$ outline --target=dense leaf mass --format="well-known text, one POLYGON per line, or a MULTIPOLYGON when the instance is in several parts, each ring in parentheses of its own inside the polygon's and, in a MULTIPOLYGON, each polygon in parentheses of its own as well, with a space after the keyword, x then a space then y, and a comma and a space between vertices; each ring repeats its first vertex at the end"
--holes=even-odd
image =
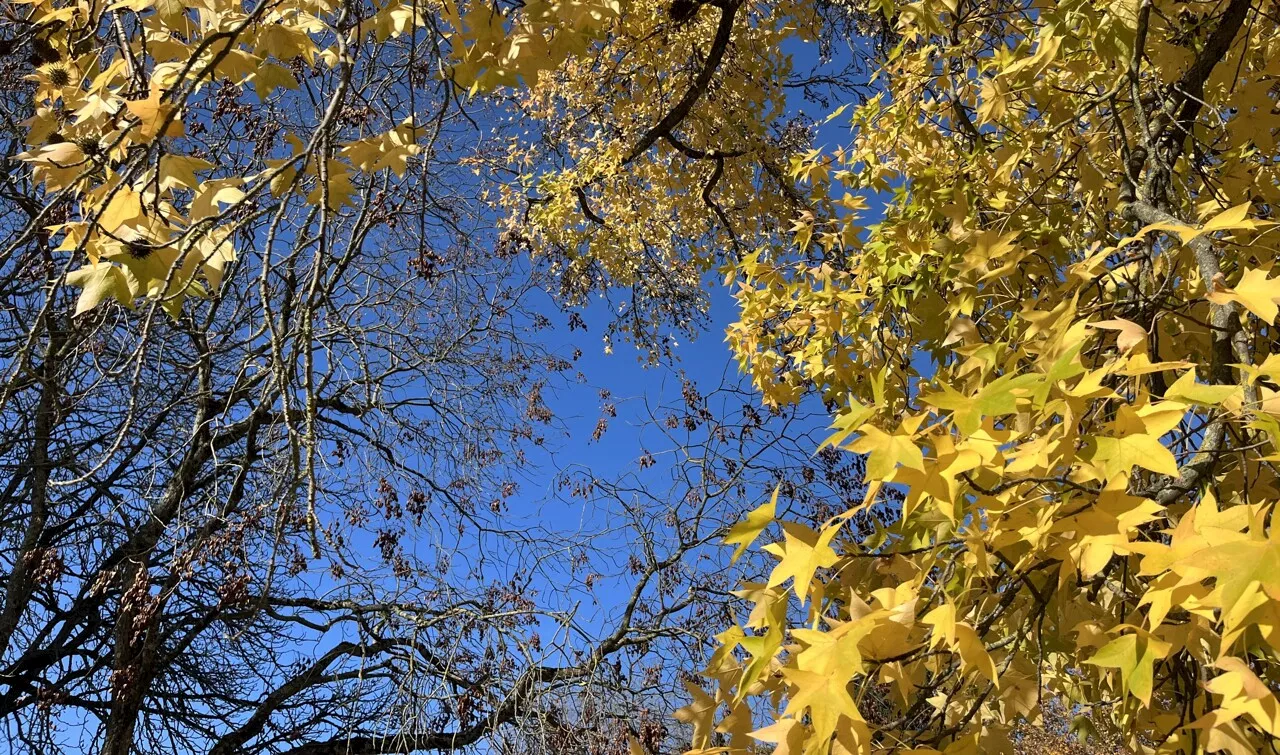
POLYGON ((795 222, 795 247, 816 251, 809 260, 774 249, 752 250, 736 268, 741 319, 728 335, 767 403, 785 403, 812 389, 837 406, 833 443, 868 456, 869 493, 861 505, 809 532, 788 525, 772 576, 749 593, 755 608, 742 626, 728 629, 708 670, 712 693, 734 711, 719 724, 733 750, 755 740, 777 743, 779 752, 1002 752, 1013 747, 1019 719, 1038 720, 1046 700, 1065 701, 1082 722, 1117 729, 1134 752, 1273 751, 1280 726, 1276 696, 1277 531, 1273 528, 1279 433, 1276 238, 1276 19, 1267 3, 991 3, 961 1, 874 5, 893 34, 880 59, 879 90, 853 111, 850 143, 793 160, 790 174, 803 180, 818 211, 795 222), (869 537, 847 528, 846 520, 893 490, 906 495, 869 537), (892 689, 888 709, 863 704, 883 684, 892 689), (883 216, 860 226, 866 205, 887 199, 883 216), (770 700, 766 719, 747 712, 752 700, 770 700), (791 616, 773 606, 794 598, 804 613, 791 616))

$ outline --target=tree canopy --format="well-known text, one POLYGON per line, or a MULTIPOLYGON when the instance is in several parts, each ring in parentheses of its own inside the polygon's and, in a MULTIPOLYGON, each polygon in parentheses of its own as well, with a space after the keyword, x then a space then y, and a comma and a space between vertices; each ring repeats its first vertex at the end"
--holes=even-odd
MULTIPOLYGON (((1273 752, 1280 734, 1280 539, 1271 522, 1280 487, 1280 272, 1275 263, 1280 9, 1265 0, 578 1, 158 0, 26 0, 5 6, 6 170, 3 450, 14 470, 8 491, 0 711, 25 732, 54 728, 48 711, 68 706, 100 721, 100 751, 111 755, 191 736, 221 752, 404 752, 462 747, 533 721, 585 742, 597 724, 547 714, 631 647, 677 656, 718 631, 698 679, 689 666, 658 675, 693 698, 676 712, 698 753, 1009 753, 1050 715, 1083 739, 1116 737, 1133 753, 1273 752), (517 541, 537 564, 560 546, 501 522, 505 470, 543 442, 543 389, 572 367, 530 338, 548 324, 532 298, 546 291, 576 316, 604 298, 606 347, 626 338, 656 365, 674 358, 710 308, 709 284, 726 287, 738 306, 726 340, 755 396, 719 419, 692 387, 672 428, 707 429, 717 453, 685 442, 673 498, 638 507, 627 485, 594 481, 633 522, 630 599, 595 637, 549 662, 534 627, 574 618, 533 604, 521 583, 476 597, 405 543, 466 532, 482 555, 517 541), (322 638, 341 624, 357 636, 298 666, 278 651, 299 633, 322 638), (345 596, 317 603, 302 576, 322 561, 345 596), (818 407, 832 427, 821 444, 787 421, 818 407), (797 462, 800 483, 762 464, 747 439, 797 462), (732 546, 737 572, 690 557, 720 538, 732 546), (740 505, 767 482, 775 495, 749 513, 740 505), (781 424, 771 437, 753 404, 781 424)), ((626 698, 596 749, 658 753, 671 743, 641 726, 626 698)))
POLYGON ((1278 729, 1273 511, 1280 435, 1275 322, 1280 289, 1272 215, 1276 201, 1275 9, 1248 3, 970 3, 962 1, 867 7, 883 26, 878 91, 853 110, 850 142, 792 162, 820 209, 795 224, 796 254, 748 254, 737 270, 741 319, 729 337, 766 401, 784 403, 811 389, 838 406, 831 443, 867 456, 868 495, 861 505, 814 530, 787 523, 772 574, 749 590, 750 617, 726 631, 711 666, 712 692, 734 711, 719 724, 741 748, 747 737, 778 744, 778 752, 1005 752, 1018 719, 1035 719, 1046 699, 1060 698, 1122 731, 1134 752, 1273 751, 1278 729), (746 714, 745 701, 772 696, 775 723, 746 714), (793 598, 806 607, 795 625, 774 605, 793 598), (866 204, 888 197, 883 216, 862 227, 866 204), (877 688, 886 690, 893 704, 868 709, 877 688), (876 521, 872 532, 850 526, 866 513, 876 521))

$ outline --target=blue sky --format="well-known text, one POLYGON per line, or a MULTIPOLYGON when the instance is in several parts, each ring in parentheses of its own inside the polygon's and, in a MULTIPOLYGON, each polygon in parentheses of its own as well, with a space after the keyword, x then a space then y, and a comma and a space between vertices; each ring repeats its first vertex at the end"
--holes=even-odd
MULTIPOLYGON (((673 363, 646 368, 643 357, 632 345, 618 341, 611 354, 604 351, 604 325, 610 318, 606 301, 593 301, 584 311, 588 332, 568 330, 566 315, 549 302, 541 308, 558 326, 543 332, 547 340, 543 345, 564 355, 579 347, 582 353, 575 366, 583 375, 581 382, 570 381, 547 393, 547 403, 562 424, 546 458, 524 479, 520 501, 512 503, 527 515, 568 521, 571 515, 587 516, 551 502, 556 496, 556 481, 560 473, 571 466, 605 479, 636 472, 637 461, 645 451, 656 454, 660 464, 645 475, 646 481, 663 478, 664 451, 671 441, 653 426, 650 408, 680 400, 682 375, 693 381, 705 392, 720 385, 741 386, 747 399, 759 406, 758 398, 742 379, 724 336, 726 328, 737 319, 737 305, 719 275, 710 274, 706 282, 710 307, 693 340, 680 337, 673 363), (614 404, 617 414, 600 440, 591 440, 604 403, 614 404), (611 397, 601 398, 600 389, 607 389, 611 397)), ((807 117, 815 122, 813 146, 833 148, 849 141, 848 115, 825 122, 830 109, 805 99, 793 90, 789 115, 807 117)), ((816 450, 817 441, 825 437, 828 418, 814 400, 805 403, 805 419, 792 429, 816 450)), ((790 40, 787 51, 794 58, 797 71, 818 64, 816 44, 790 40)), ((741 501, 741 513, 764 500, 769 491, 762 488, 749 500, 741 501)), ((837 49, 835 60, 822 68, 827 72, 836 70, 850 58, 837 49)), ((602 607, 619 594, 603 587, 595 594, 602 607)), ((882 203, 873 202, 866 216, 867 222, 874 222, 882 203)), ((847 102, 836 98, 829 103, 832 110, 847 102)), ((558 585, 545 585, 553 591, 558 585)))

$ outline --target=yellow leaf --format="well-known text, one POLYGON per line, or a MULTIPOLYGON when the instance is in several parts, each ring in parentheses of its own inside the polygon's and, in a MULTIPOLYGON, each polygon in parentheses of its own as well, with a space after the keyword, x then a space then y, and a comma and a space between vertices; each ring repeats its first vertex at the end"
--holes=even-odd
POLYGON ((168 189, 180 187, 190 189, 196 189, 201 182, 194 174, 198 171, 210 170, 215 167, 214 163, 198 158, 180 155, 164 155, 160 160, 159 176, 161 188, 168 189))
POLYGON ((819 450, 828 446, 839 446, 850 435, 857 431, 876 411, 874 407, 869 407, 854 401, 850 401, 849 408, 837 415, 831 426, 836 432, 826 438, 819 446, 819 450))
POLYGON ((1249 202, 1244 202, 1221 212, 1204 224, 1199 234, 1205 234, 1228 230, 1247 229, 1253 229, 1265 225, 1271 225, 1266 221, 1251 220, 1247 217, 1251 206, 1249 202))
POLYGON ((34 176, 37 181, 42 182, 51 190, 63 189, 87 172, 91 164, 80 147, 75 142, 61 142, 54 144, 45 145, 33 151, 17 154, 18 159, 32 163, 34 176))
POLYGON ((1114 438, 1101 437, 1096 439, 1096 448, 1092 460, 1105 462, 1103 466, 1109 478, 1127 475, 1135 465, 1160 474, 1175 476, 1179 473, 1176 457, 1155 437, 1141 434, 1114 438))
POLYGON ((109 298, 125 306, 132 308, 134 294, 130 289, 127 278, 121 269, 107 262, 100 262, 68 273, 66 277, 67 284, 82 289, 75 311, 76 316, 88 311, 109 298))
POLYGON ((1280 277, 1268 279, 1266 271, 1258 269, 1246 269, 1236 286, 1230 289, 1223 289, 1209 292, 1205 297, 1218 304, 1237 302, 1269 325, 1273 323, 1280 312, 1280 277))
POLYGON ((956 613, 954 604, 950 602, 944 602, 923 617, 922 623, 933 627, 930 646, 935 647, 944 642, 949 646, 954 645, 956 638, 956 613))
POLYGON ((121 236, 123 229, 136 226, 146 220, 146 214, 141 195, 126 186, 120 188, 114 193, 109 202, 98 217, 98 223, 100 227, 112 235, 121 236))
POLYGON ((1233 542, 1200 550, 1187 557, 1184 561, 1196 570, 1196 575, 1205 574, 1214 578, 1223 620, 1238 617, 1237 606, 1246 597, 1249 590, 1256 585, 1273 601, 1280 601, 1280 527, 1273 527, 1269 538, 1233 542))
POLYGON ((933 627, 930 646, 946 645, 960 656, 963 668, 977 670, 998 688, 998 673, 994 662, 974 628, 966 622, 956 622, 956 612, 954 604, 947 602, 934 609, 922 619, 922 623, 933 627))
POLYGON ((798 717, 803 710, 808 709, 810 723, 813 730, 812 737, 819 742, 826 742, 835 731, 841 716, 856 720, 860 718, 857 708, 846 687, 849 677, 842 673, 823 674, 792 668, 783 669, 784 677, 794 688, 790 696, 784 715, 798 717))
POLYGON ((1146 330, 1136 323, 1125 319, 1117 318, 1090 323, 1090 327, 1100 329, 1113 330, 1117 332, 1116 344, 1120 351, 1126 353, 1138 346, 1146 343, 1148 335, 1146 330))
POLYGON ((838 529, 838 525, 829 526, 819 533, 799 523, 783 522, 784 542, 765 545, 764 550, 782 559, 771 573, 767 586, 776 587, 793 578, 793 592, 803 601, 808 593, 816 569, 830 567, 836 563, 837 555, 829 544, 838 529))
MULTIPOLYGON (((326 168, 327 176, 327 203, 328 209, 335 211, 348 204, 352 204, 352 197, 356 190, 346 165, 338 160, 329 160, 326 168)), ((319 181, 307 197, 307 201, 315 205, 321 204, 325 199, 325 184, 319 181)))
POLYGON ((1149 707, 1153 688, 1155 661, 1164 658, 1170 647, 1168 643, 1132 632, 1116 638, 1101 648, 1086 664, 1119 669, 1121 676, 1121 688, 1126 693, 1131 694, 1149 707))
POLYGON ((765 743, 778 745, 773 751, 773 755, 799 755, 803 748, 804 739, 807 733, 806 729, 798 720, 791 718, 783 718, 770 725, 749 733, 752 738, 765 743))
POLYGON ((299 84, 292 72, 278 65, 271 63, 261 63, 249 77, 253 84, 255 92, 261 101, 265 103, 275 89, 280 88, 292 90, 298 88, 299 84))
POLYGON ((1231 385, 1209 385, 1196 382, 1195 370, 1188 370, 1166 390, 1164 398, 1168 400, 1178 401, 1188 404, 1196 404, 1208 406, 1217 406, 1240 390, 1239 386, 1231 385))
POLYGON ((708 745, 714 722, 714 716, 717 705, 715 699, 709 695, 699 686, 688 681, 684 681, 685 686, 693 699, 689 704, 676 710, 672 715, 681 722, 690 725, 693 729, 691 747, 698 748, 708 745))
POLYGON ((1212 694, 1221 696, 1221 710, 1232 716, 1247 715, 1259 729, 1274 737, 1280 737, 1280 705, 1268 686, 1253 671, 1246 662, 1238 658, 1228 656, 1217 660, 1214 665, 1225 673, 1215 677, 1204 686, 1212 694))
POLYGON ((1045 376, 1033 373, 1011 374, 1003 376, 980 388, 976 394, 970 397, 962 394, 944 384, 941 392, 932 393, 922 398, 927 404, 952 411, 952 417, 961 433, 971 434, 977 431, 985 418, 995 418, 1017 411, 1017 399, 1024 395, 1034 395, 1035 386, 1044 382, 1045 376))
MULTIPOLYGON (((132 100, 125 103, 128 110, 138 119, 139 123, 136 131, 146 142, 160 135, 159 131, 168 119, 173 110, 172 105, 162 103, 160 87, 153 83, 149 97, 143 100, 132 100)), ((165 130, 164 136, 176 137, 182 134, 182 123, 175 118, 165 130)))
POLYGON ((862 436, 850 445, 851 450, 861 453, 869 453, 866 469, 867 476, 874 480, 882 480, 888 478, 899 464, 924 472, 924 462, 921 450, 909 436, 897 433, 889 434, 872 425, 863 425, 859 430, 862 436))
POLYGON ((780 485, 775 488, 769 501, 750 512, 744 520, 734 525, 729 531, 724 540, 726 544, 737 544, 731 559, 731 563, 737 560, 775 517, 777 500, 780 489, 780 485))
POLYGON ((955 647, 961 658, 963 665, 967 668, 975 668, 992 683, 997 690, 1000 686, 998 672, 994 662, 974 628, 966 623, 957 623, 956 628, 956 638, 955 647))
POLYGON ((223 210, 222 205, 229 205, 237 203, 245 197, 245 193, 238 187, 243 182, 237 178, 226 178, 206 181, 201 183, 189 208, 190 220, 196 221, 219 214, 223 210))

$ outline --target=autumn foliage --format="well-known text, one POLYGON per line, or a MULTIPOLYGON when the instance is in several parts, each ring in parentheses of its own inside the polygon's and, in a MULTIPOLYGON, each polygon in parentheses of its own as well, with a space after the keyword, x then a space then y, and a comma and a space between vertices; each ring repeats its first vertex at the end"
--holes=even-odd
MULTIPOLYGON (((781 559, 766 581, 743 592, 752 607, 741 627, 728 628, 708 669, 711 697, 733 711, 717 725, 742 749, 752 740, 777 743, 779 752, 1002 752, 1020 718, 1035 721, 1047 699, 1065 701, 1084 723, 1114 726, 1135 752, 1267 752, 1280 732, 1275 684, 1278 542, 1271 518, 1277 490, 1280 271, 1274 270, 1276 21, 1266 8, 1248 3, 970 3, 962 1, 869 7, 886 27, 881 91, 853 111, 851 143, 792 161, 819 211, 796 222, 796 247, 815 250, 814 260, 767 251, 749 254, 738 267, 741 322, 730 330, 731 341, 767 401, 788 402, 801 390, 817 390, 839 407, 831 443, 866 455, 871 489, 863 504, 814 530, 784 522, 784 540, 765 547, 781 559), (896 704, 872 718, 862 701, 886 684, 896 704), (862 206, 886 195, 885 215, 859 228, 862 206), (757 699, 773 700, 773 723, 747 712, 757 699), (905 495, 900 506, 884 505, 893 490, 905 495), (800 616, 778 605, 803 604, 800 616)), ((701 720, 716 706, 709 702, 686 713, 701 720)))
MULTIPOLYGON (((1280 734, 1280 534, 1271 521, 1280 490, 1280 276, 1277 247, 1280 9, 1266 0, 955 0, 812 2, 539 1, 508 7, 450 0, 365 5, 331 0, 88 3, 39 0, 14 5, 40 43, 23 161, 45 194, 29 233, 50 237, 63 284, 78 289, 77 315, 113 305, 178 318, 191 301, 217 300, 244 248, 279 245, 281 207, 302 206, 321 247, 328 229, 431 154, 430 123, 418 113, 355 128, 348 94, 371 66, 388 64, 387 40, 434 39, 433 70, 410 58, 395 91, 441 86, 455 102, 488 102, 503 138, 464 163, 481 174, 506 247, 546 267, 570 306, 619 287, 633 292, 614 327, 659 359, 670 351, 665 329, 693 327, 710 277, 724 280, 739 306, 727 342, 766 407, 822 402, 832 416, 828 446, 865 457, 866 496, 813 528, 784 516, 777 495, 726 532, 739 558, 767 535, 768 568, 736 591, 738 623, 724 627, 679 719, 692 728, 692 753, 998 753, 1021 747, 1051 708, 1082 741, 1097 737, 1140 753, 1273 752, 1280 734), (249 170, 235 171, 191 147, 218 80, 253 89, 259 98, 302 97, 312 76, 327 82, 306 133, 279 133, 249 170), (848 125, 843 144, 814 146, 798 136, 787 110, 814 81, 788 51, 813 40, 845 78, 847 105, 826 102, 824 129, 848 125)), ((316 474, 315 404, 303 401, 292 418, 300 480, 316 474)))

